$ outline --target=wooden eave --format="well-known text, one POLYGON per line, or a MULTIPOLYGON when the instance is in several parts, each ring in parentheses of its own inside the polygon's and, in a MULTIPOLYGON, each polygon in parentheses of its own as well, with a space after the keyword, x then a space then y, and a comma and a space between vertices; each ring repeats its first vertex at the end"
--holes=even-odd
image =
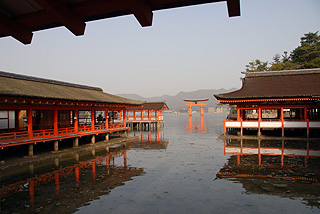
POLYGON ((124 108, 142 106, 142 105, 119 104, 113 103, 86 102, 82 102, 66 100, 56 100, 31 98, 11 97, 0 97, 0 104, 3 104, 3 107, 10 105, 11 107, 15 107, 14 106, 23 108, 25 106, 49 107, 50 108, 63 107, 84 108, 82 107, 99 108, 103 109, 108 108, 124 108))
POLYGON ((286 102, 295 101, 293 102, 300 101, 319 101, 320 99, 320 98, 262 98, 264 99, 258 98, 260 99, 238 99, 230 100, 218 99, 218 102, 228 104, 246 103, 253 103, 270 102, 286 102))
POLYGON ((13 1, 4 1, 0 2, 0 37, 12 36, 24 44, 30 44, 33 36, 33 32, 36 31, 63 26, 65 27, 76 36, 83 35, 85 31, 86 22, 91 21, 115 17, 133 14, 142 27, 151 26, 153 18, 153 11, 203 4, 219 2, 225 1, 227 5, 229 17, 240 16, 240 0, 152 0, 70 0, 66 1, 60 0, 17 0, 13 1))

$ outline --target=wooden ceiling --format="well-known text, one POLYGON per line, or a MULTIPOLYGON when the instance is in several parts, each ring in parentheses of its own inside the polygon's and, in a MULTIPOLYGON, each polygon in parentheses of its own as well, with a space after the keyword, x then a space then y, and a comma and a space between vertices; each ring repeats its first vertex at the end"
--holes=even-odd
POLYGON ((31 44, 34 31, 48 29, 63 26, 72 32, 75 36, 83 35, 85 31, 86 22, 91 21, 133 14, 136 18, 142 27, 148 26, 152 26, 153 11, 202 4, 220 2, 227 2, 229 17, 240 16, 240 0, 0 0, 0 37, 12 36, 24 44, 31 44))

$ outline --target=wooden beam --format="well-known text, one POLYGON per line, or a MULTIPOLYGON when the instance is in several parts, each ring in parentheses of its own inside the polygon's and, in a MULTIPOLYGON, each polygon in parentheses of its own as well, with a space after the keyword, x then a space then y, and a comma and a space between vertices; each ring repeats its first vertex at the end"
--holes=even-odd
POLYGON ((139 22, 142 27, 150 26, 152 25, 153 13, 150 7, 145 0, 129 0, 130 9, 136 18, 139 22))
POLYGON ((34 0, 49 13, 57 18, 59 22, 69 29, 75 36, 83 35, 85 31, 85 27, 86 25, 84 21, 72 11, 70 9, 62 0, 34 0))
POLYGON ((241 12, 240 14, 240 0, 227 0, 227 4, 229 17, 240 16, 241 12))
POLYGON ((4 32, 18 40, 24 44, 30 44, 33 36, 33 33, 27 28, 21 25, 16 22, 11 18, 5 14, 1 11, 0 12, 0 30, 4 32))

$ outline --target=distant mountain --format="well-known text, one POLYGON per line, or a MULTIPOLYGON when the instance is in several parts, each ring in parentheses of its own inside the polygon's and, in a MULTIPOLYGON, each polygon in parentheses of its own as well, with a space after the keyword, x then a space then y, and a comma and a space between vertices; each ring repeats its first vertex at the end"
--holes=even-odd
MULTIPOLYGON (((169 109, 173 110, 180 111, 187 108, 186 103, 182 100, 185 99, 197 99, 207 98, 209 99, 205 108, 206 109, 209 107, 216 107, 217 103, 217 101, 213 96, 213 94, 218 94, 230 92, 236 90, 237 90, 237 88, 234 88, 230 89, 203 89, 195 91, 187 92, 179 92, 176 96, 166 95, 156 97, 146 98, 136 94, 116 94, 119 96, 127 98, 136 100, 140 100, 150 102, 161 101, 165 101, 169 108, 169 109)), ((194 108, 195 110, 198 108, 194 108)))

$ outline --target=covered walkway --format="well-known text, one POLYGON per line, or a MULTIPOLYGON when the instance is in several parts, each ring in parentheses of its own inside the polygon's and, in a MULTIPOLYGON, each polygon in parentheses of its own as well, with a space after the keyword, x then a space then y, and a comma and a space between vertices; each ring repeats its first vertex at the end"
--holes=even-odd
POLYGON ((29 144, 29 155, 33 155, 33 145, 39 142, 54 141, 54 151, 58 151, 58 142, 63 139, 70 138, 74 138, 74 146, 77 147, 79 143, 79 137, 90 135, 92 144, 95 144, 95 136, 99 134, 105 134, 107 141, 110 133, 117 132, 123 132, 130 129, 126 126, 126 117, 115 118, 116 112, 122 112, 122 115, 126 115, 126 107, 140 106, 145 102, 132 100, 105 93, 99 88, 62 82, 3 72, 0 72, 0 148, 25 144, 29 144))

